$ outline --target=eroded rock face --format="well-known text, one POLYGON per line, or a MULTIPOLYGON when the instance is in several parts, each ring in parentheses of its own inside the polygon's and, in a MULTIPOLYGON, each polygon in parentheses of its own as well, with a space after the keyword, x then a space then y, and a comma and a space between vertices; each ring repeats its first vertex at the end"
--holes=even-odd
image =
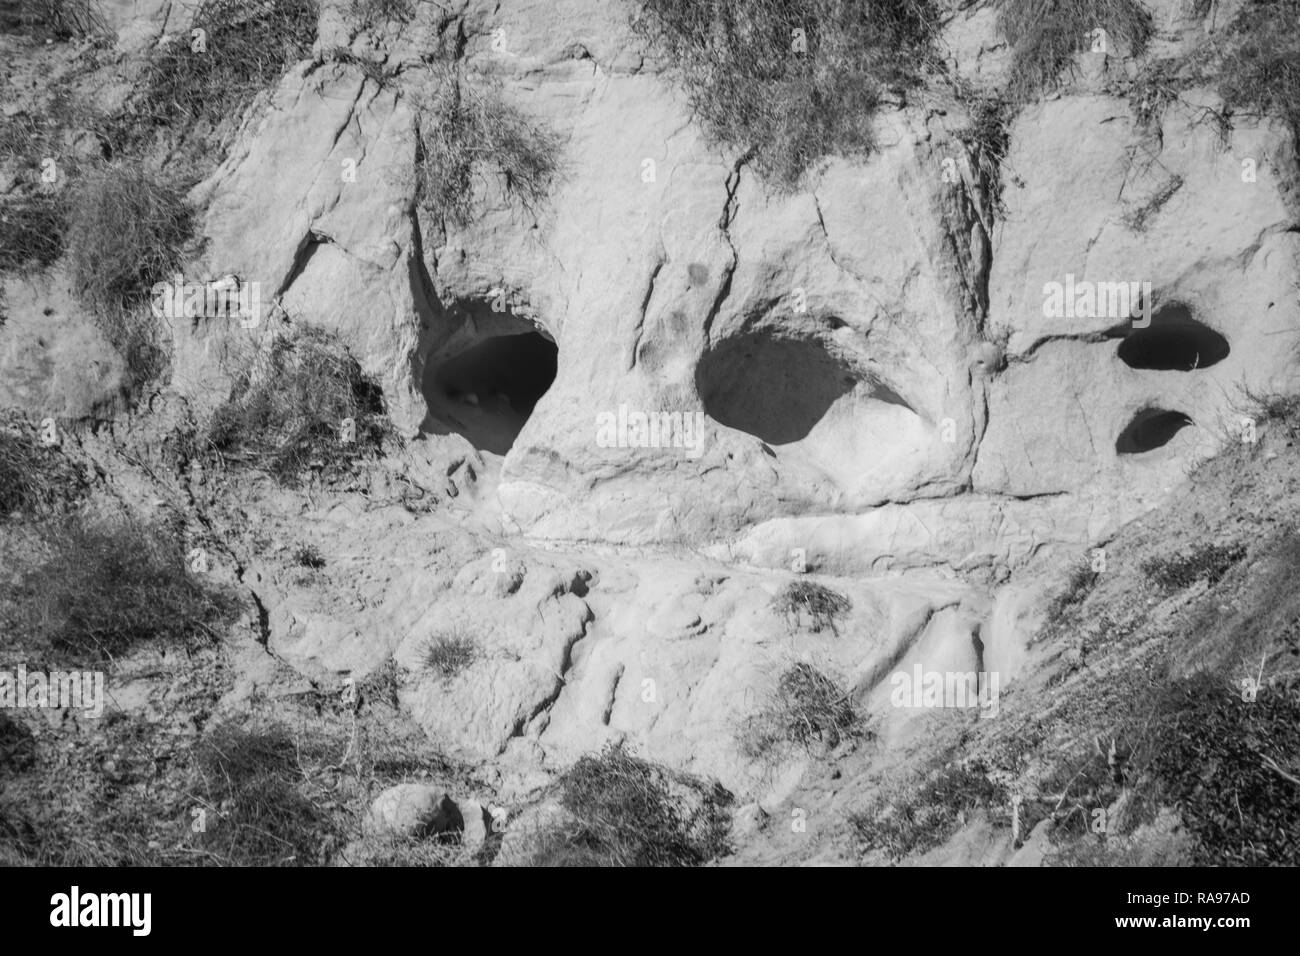
MULTIPOLYGON (((423 3, 409 27, 353 35, 336 3, 323 5, 316 62, 299 64, 250 116, 229 159, 194 192, 207 244, 197 271, 258 284, 266 310, 255 328, 202 317, 174 322, 173 387, 200 409, 226 397, 233 367, 286 321, 334 330, 382 386, 391 417, 413 440, 383 482, 447 490, 446 513, 414 515, 385 496, 308 517, 294 500, 266 505, 276 541, 311 540, 328 558, 322 571, 259 555, 240 579, 265 608, 265 648, 325 689, 397 661, 396 693, 438 748, 474 763, 537 770, 622 739, 651 759, 714 776, 749 800, 789 791, 801 757, 776 772, 745 756, 739 735, 784 668, 813 659, 874 716, 886 743, 918 731, 887 700, 894 669, 1018 672, 1044 603, 1042 582, 1003 583, 1011 569, 1055 553, 1072 557, 1164 498, 1188 469, 1238 434, 1242 386, 1261 392, 1285 387, 1297 318, 1294 145, 1281 128, 1242 120, 1222 143, 1190 99, 1150 130, 1135 125, 1127 102, 1105 93, 1109 60, 1084 57, 1079 88, 1023 112, 1012 125, 1000 202, 960 133, 969 120, 955 102, 887 109, 877 119, 878 150, 867 159, 829 159, 793 194, 772 190, 737 153, 710 144, 667 74, 630 36, 626 2, 459 2, 449 11, 423 3), (422 209, 417 187, 420 98, 434 81, 421 62, 449 36, 462 38, 461 68, 560 137, 563 169, 545 205, 524 212, 483 169, 471 224, 459 227, 422 209), (853 608, 836 636, 793 630, 770 603, 798 572, 810 572, 849 597, 853 608), (462 667, 427 668, 431 641, 461 636, 474 648, 462 667), (330 54, 337 47, 378 63, 404 90, 330 54), (1065 308, 1065 293, 1105 284, 1085 308, 1065 308)), ((1008 59, 987 7, 954 17, 945 39, 962 75, 987 88, 1001 81, 1008 59)), ((109 366, 85 388, 52 387, 75 416, 112 404, 121 371, 109 366)), ((27 405, 49 405, 20 378, 0 382, 27 405)), ((184 29, 156 10, 136 32, 184 29)))
MULTIPOLYGON (((503 461, 497 493, 508 525, 537 536, 619 541, 716 540, 744 532, 750 558, 785 564, 793 547, 836 549, 798 514, 853 516, 874 544, 849 540, 825 562, 849 568, 957 564, 982 547, 1013 563, 1043 543, 1077 545, 1158 500, 1173 479, 1221 444, 1240 383, 1266 389, 1287 372, 1275 336, 1297 319, 1289 285, 1295 265, 1290 141, 1276 127, 1241 124, 1226 143, 1190 109, 1171 109, 1158 131, 1137 128, 1123 99, 1081 92, 1026 110, 1012 126, 1002 213, 994 227, 989 184, 955 133, 966 121, 959 108, 894 110, 879 117, 880 151, 864 161, 827 161, 794 195, 772 192, 740 157, 709 145, 666 76, 632 42, 621 5, 572 2, 558 12, 545 5, 461 5, 465 70, 492 76, 513 103, 563 138, 563 176, 536 217, 514 209, 488 174, 474 224, 460 229, 423 214, 415 197, 417 59, 437 31, 425 18, 397 34, 354 36, 327 10, 320 44, 342 44, 411 68, 405 97, 335 62, 294 70, 224 167, 205 186, 210 270, 257 278, 291 318, 335 328, 383 385, 393 415, 407 430, 462 437, 503 461), (1045 315, 1048 283, 1138 283, 1126 308, 1105 298, 1088 315, 1045 315), (544 346, 554 348, 554 380, 507 386, 544 346), (1144 289, 1156 321, 1158 335, 1132 324, 1144 289), (946 525, 939 534, 899 531, 914 519, 946 525), (1030 545, 1004 527, 1030 528, 1030 545)), ((970 16, 948 30, 954 60, 980 82, 994 82, 1005 58, 988 17, 970 16)), ((238 332, 187 328, 179 332, 179 386, 210 395, 220 356, 238 332)))

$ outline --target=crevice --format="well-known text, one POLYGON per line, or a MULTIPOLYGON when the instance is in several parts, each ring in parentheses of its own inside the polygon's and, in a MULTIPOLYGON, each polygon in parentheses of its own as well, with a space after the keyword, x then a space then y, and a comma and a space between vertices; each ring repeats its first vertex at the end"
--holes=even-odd
POLYGON ((602 716, 602 725, 609 726, 611 721, 613 709, 615 705, 618 689, 625 672, 625 666, 621 663, 615 672, 606 703, 602 716))
POLYGON ((655 289, 657 278, 664 266, 665 262, 664 258, 660 257, 653 268, 641 305, 639 317, 634 330, 634 340, 632 345, 630 363, 627 370, 631 371, 636 367, 639 349, 643 334, 645 320, 655 289))
POLYGON ((730 261, 726 267, 724 276, 717 293, 706 316, 703 329, 706 346, 711 338, 711 328, 725 301, 730 294, 732 281, 738 262, 738 254, 729 232, 730 224, 735 215, 741 171, 748 157, 743 155, 736 163, 726 182, 726 197, 720 217, 718 227, 731 253, 730 261))

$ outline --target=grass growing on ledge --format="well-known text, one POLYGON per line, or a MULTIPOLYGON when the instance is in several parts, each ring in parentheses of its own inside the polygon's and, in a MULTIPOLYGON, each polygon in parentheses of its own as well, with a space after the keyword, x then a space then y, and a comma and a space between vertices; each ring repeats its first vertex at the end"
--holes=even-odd
POLYGON ((825 156, 865 154, 873 147, 872 117, 886 96, 913 88, 935 58, 931 46, 940 17, 937 5, 928 0, 881 0, 869 3, 852 0, 643 0, 633 29, 676 68, 694 110, 715 139, 749 154, 764 177, 777 184, 794 189, 804 172, 825 156))
POLYGON ((460 673, 476 659, 478 653, 477 648, 473 641, 461 634, 440 634, 429 642, 421 651, 420 666, 424 673, 444 679, 448 679, 460 673))
POLYGON ((1122 49, 1132 56, 1141 55, 1154 31, 1150 14, 1138 0, 1003 0, 999 10, 998 26, 1012 48, 1012 64, 1007 96, 1014 102, 1029 102, 1058 87, 1062 73, 1071 63, 1075 55, 1103 42, 1097 31, 1104 31, 1105 52, 1114 57, 1122 49))
POLYGON ((531 121, 494 86, 465 80, 453 67, 442 68, 432 93, 419 102, 418 193, 422 206, 458 225, 467 225, 473 218, 476 177, 497 176, 508 197, 533 214, 546 198, 560 171, 560 140, 552 131, 531 121))

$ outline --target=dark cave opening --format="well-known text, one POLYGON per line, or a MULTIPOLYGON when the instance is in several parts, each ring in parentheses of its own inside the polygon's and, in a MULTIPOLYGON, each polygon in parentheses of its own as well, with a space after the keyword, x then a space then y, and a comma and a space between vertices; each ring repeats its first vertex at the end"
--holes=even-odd
POLYGON ((425 373, 423 392, 430 413, 425 427, 438 433, 459 433, 480 450, 506 455, 538 402, 554 382, 557 370, 558 350, 553 340, 528 325, 528 331, 506 332, 481 339, 441 361, 430 364, 425 373))
POLYGON ((696 368, 696 385, 707 415, 724 426, 746 432, 771 445, 786 444, 804 439, 836 401, 859 385, 859 376, 815 339, 776 337, 763 333, 749 333, 724 340, 706 352, 696 368))
POLYGON ((1140 369, 1185 371, 1213 366, 1227 357, 1230 351, 1229 343, 1223 335, 1193 318, 1187 306, 1175 302, 1163 307, 1153 315, 1149 327, 1130 331, 1125 335, 1118 348, 1118 357, 1130 367, 1140 369))

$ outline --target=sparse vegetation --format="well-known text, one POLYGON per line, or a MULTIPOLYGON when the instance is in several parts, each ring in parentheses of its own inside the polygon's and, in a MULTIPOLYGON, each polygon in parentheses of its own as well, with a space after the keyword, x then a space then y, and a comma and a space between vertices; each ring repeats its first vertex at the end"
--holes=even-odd
POLYGON ((474 642, 461 633, 436 635, 421 651, 420 660, 421 670, 426 674, 443 679, 450 679, 464 670, 477 658, 478 650, 474 642))
POLYGON ((237 371, 230 399, 215 410, 200 439, 200 448, 228 462, 245 462, 265 471, 287 486, 300 483, 306 471, 313 468, 325 477, 338 477, 366 456, 379 452, 390 430, 385 417, 381 389, 366 377, 354 357, 328 333, 305 326, 276 337, 266 354, 256 357, 237 371))
POLYGON ((531 864, 544 866, 698 866, 730 851, 727 842, 731 794, 716 784, 711 785, 688 775, 675 773, 627 753, 621 746, 610 745, 598 754, 583 756, 562 775, 559 784, 560 803, 572 817, 571 824, 539 833, 531 864))
POLYGON ((222 864, 249 866, 303 865, 319 862, 328 848, 329 816, 301 793, 302 775, 297 745, 281 726, 252 731, 224 723, 213 730, 198 745, 198 767, 202 782, 202 797, 209 816, 202 840, 204 849, 222 864))
MULTIPOLYGON (((1241 390, 1242 404, 1238 414, 1262 423, 1275 422, 1281 426, 1289 438, 1295 439, 1300 433, 1300 394, 1281 391, 1264 391, 1242 386, 1241 390)), ((1239 440, 1241 435, 1237 434, 1232 437, 1239 440)))
POLYGON ((828 0, 644 0, 633 28, 676 66, 692 107, 716 140, 741 150, 770 181, 793 189, 808 168, 830 155, 861 155, 873 148, 872 119, 883 99, 915 87, 934 58, 931 43, 939 21, 938 8, 929 0, 886 0, 874 3, 828 0))
POLYGON ((48 266, 58 259, 62 251, 62 235, 65 228, 64 210, 60 195, 53 193, 35 193, 22 197, 0 200, 0 273, 21 273, 48 266))
POLYGON ((390 23, 400 25, 408 24, 414 17, 414 0, 350 0, 349 13, 352 20, 364 29, 390 23))
POLYGON ((1300 681, 1278 681, 1260 690, 1253 701, 1244 700, 1240 687, 1227 686, 1206 673, 1172 683, 1166 692, 1162 714, 1150 747, 1151 766, 1159 801, 1178 808, 1183 821, 1198 838, 1193 854, 1195 864, 1216 866, 1297 865, 1300 861, 1300 681))
POLYGON ((112 31, 97 0, 16 0, 0 9, 0 32, 26 33, 61 40, 112 36, 112 31))
POLYGON ((217 637, 213 627, 234 615, 234 600, 222 590, 202 582, 190 571, 183 552, 166 528, 130 518, 91 520, 76 515, 46 529, 48 556, 22 571, 19 581, 0 590, 0 607, 6 607, 14 633, 31 637, 39 644, 37 651, 76 662, 97 663, 113 659, 138 644, 163 642, 181 647, 217 637))
POLYGON ((807 616, 811 632, 818 633, 827 628, 838 633, 838 620, 851 609, 851 602, 848 597, 815 582, 802 580, 792 582, 773 598, 773 609, 783 614, 794 628, 801 626, 803 619, 807 616))
POLYGON ((46 515, 56 512, 82 496, 86 489, 86 481, 81 471, 56 448, 44 447, 39 443, 36 429, 24 420, 10 415, 10 420, 0 424, 0 521, 12 514, 46 515))
POLYGON ((1241 7, 1226 31, 1223 57, 1217 69, 1219 90, 1229 110, 1262 116, 1276 116, 1288 123, 1293 133, 1300 135, 1300 0, 1250 0, 1241 7))
POLYGON ((780 749, 792 745, 809 752, 819 745, 830 748, 838 746, 841 740, 862 732, 861 722, 850 693, 810 664, 800 662, 785 670, 759 712, 749 719, 740 736, 742 750, 752 758, 767 759, 778 753, 780 749))
POLYGON ((316 37, 318 11, 315 0, 201 0, 194 14, 192 29, 203 31, 202 42, 173 42, 159 48, 150 58, 139 93, 131 102, 130 125, 145 129, 202 123, 210 132, 231 120, 236 123, 258 93, 276 84, 290 65, 309 56, 316 37))
POLYGON ((865 810, 851 816, 850 821, 863 851, 882 850, 895 860, 931 849, 944 843, 960 826, 960 816, 981 808, 1003 814, 1009 806, 1005 789, 990 780, 984 767, 978 764, 967 766, 949 764, 931 773, 897 799, 881 799, 865 810))
POLYGON ((1142 569, 1147 578, 1165 591, 1176 591, 1190 586, 1200 580, 1206 580, 1211 585, 1217 584, 1228 571, 1246 555, 1246 548, 1241 545, 1206 544, 1195 548, 1187 553, 1149 559, 1143 562, 1142 569))
POLYGON ((1098 573, 1093 571, 1090 563, 1080 562, 1075 564, 1069 573, 1064 586, 1051 600, 1046 611, 1046 619, 1049 624, 1057 621, 1071 608, 1083 601, 1098 579, 1098 573))
POLYGON ((94 313, 96 323, 126 362, 131 380, 137 387, 160 376, 168 360, 157 320, 149 308, 152 287, 180 270, 193 230, 193 214, 180 191, 138 166, 120 165, 85 172, 70 192, 67 210, 67 229, 64 239, 70 277, 77 295, 94 313))
POLYGON ((529 119, 505 98, 499 88, 484 81, 470 82, 451 66, 443 66, 433 93, 420 103, 418 174, 418 196, 424 207, 458 225, 466 225, 473 215, 476 177, 496 175, 507 195, 533 214, 545 199, 560 170, 560 140, 552 132, 529 119))
POLYGON ((304 545, 297 548, 293 555, 293 562, 299 566, 311 569, 319 569, 324 567, 326 563, 325 559, 314 545, 304 545))
POLYGON ((1029 102, 1056 88, 1063 73, 1077 53, 1100 48, 1112 57, 1124 52, 1131 56, 1142 55, 1154 31, 1150 13, 1138 0, 1003 0, 999 9, 999 28, 1012 48, 1012 65, 1007 94, 1015 102, 1029 102))

